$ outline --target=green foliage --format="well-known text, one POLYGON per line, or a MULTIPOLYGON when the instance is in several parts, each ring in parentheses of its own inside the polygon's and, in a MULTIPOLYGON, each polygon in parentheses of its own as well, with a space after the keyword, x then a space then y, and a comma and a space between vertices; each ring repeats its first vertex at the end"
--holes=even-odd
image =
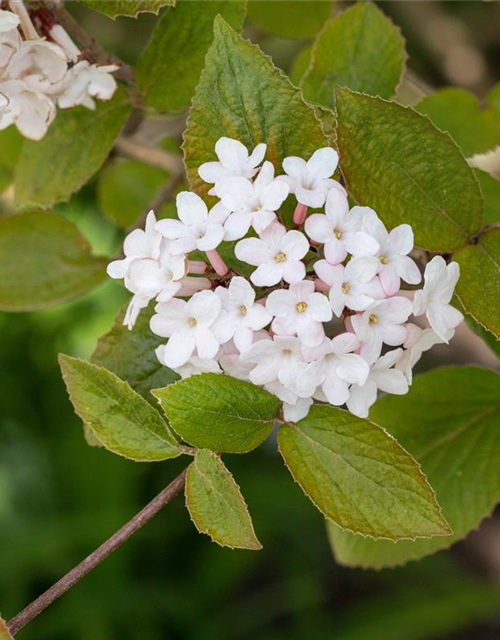
POLYGON ((215 36, 206 58, 206 64, 194 97, 184 137, 184 147, 185 161, 191 186, 198 193, 205 194, 209 188, 198 176, 198 166, 204 162, 214 160, 214 145, 221 136, 236 138, 252 150, 258 143, 267 142, 267 157, 278 170, 284 157, 291 155, 300 155, 307 158, 317 149, 325 145, 325 139, 320 123, 313 110, 304 101, 301 94, 258 48, 236 34, 224 20, 218 17, 215 22, 215 36))
POLYGON ((224 375, 206 373, 193 376, 162 389, 153 390, 153 394, 158 398, 175 432, 188 443, 196 447, 209 449, 214 451, 234 453, 244 453, 256 448, 268 437, 282 405, 279 400, 261 387, 224 375))
POLYGON ((484 225, 488 225, 500 221, 500 180, 499 180, 488 173, 479 169, 475 169, 475 174, 479 182, 484 200, 484 225))
POLYGON ((131 388, 128 383, 118 378, 114 373, 86 361, 60 354, 59 360, 64 380, 72 403, 77 414, 91 429, 100 442, 109 450, 124 457, 138 461, 158 461, 177 457, 181 452, 179 444, 158 412, 131 388))
POLYGON ((398 443, 381 428, 372 422, 358 418, 346 411, 332 407, 316 405, 312 407, 308 416, 296 424, 284 425, 280 428, 278 439, 280 451, 294 478, 322 513, 341 528, 374 538, 386 538, 392 540, 449 535, 450 530, 442 515, 434 494, 418 464, 398 443))
POLYGON ((292 83, 298 86, 301 86, 302 79, 303 79, 308 69, 311 60, 312 50, 312 45, 308 45, 298 53, 293 62, 292 67, 289 74, 292 83))
POLYGON ((342 169, 349 191, 359 204, 373 207, 389 228, 402 223, 412 224, 416 245, 431 251, 445 252, 452 251, 467 243, 480 228, 482 220, 483 203, 477 179, 457 147, 448 135, 437 130, 427 118, 406 107, 345 89, 337 89, 338 141, 342 169))
POLYGON ((456 293, 467 312, 478 322, 500 340, 500 228, 494 228, 482 234, 476 244, 465 247, 456 252, 454 258, 459 263, 461 275, 456 288, 456 293))
POLYGON ((385 396, 372 407, 372 417, 389 431, 420 463, 436 493, 446 518, 454 532, 453 537, 436 537, 429 540, 390 542, 368 540, 341 530, 333 524, 328 528, 336 559, 343 564, 375 568, 399 565, 448 547, 478 526, 481 520, 489 515, 500 498, 500 472, 498 462, 500 454, 500 376, 491 371, 475 367, 446 367, 416 377, 408 396, 385 396))
POLYGON ((392 98, 403 74, 406 57, 404 41, 399 31, 374 3, 361 1, 330 21, 321 32, 314 43, 309 66, 301 82, 306 99, 334 108, 335 102, 335 86, 341 86, 385 98, 392 98))
POLYGON ((432 122, 442 131, 447 131, 459 146, 466 157, 488 151, 495 147, 500 141, 500 130, 494 114, 491 110, 481 110, 477 96, 461 88, 445 88, 426 97, 414 108, 421 113, 428 115, 432 122))
POLYGON ((262 547, 255 534, 247 506, 239 488, 234 479, 217 454, 206 450, 198 450, 193 462, 188 469, 186 481, 186 504, 192 520, 199 532, 208 534, 212 540, 222 546, 245 549, 258 550, 262 547))
POLYGON ((167 367, 160 364, 155 353, 156 348, 165 342, 165 339, 157 336, 150 329, 149 322, 154 312, 154 303, 140 313, 133 330, 129 330, 123 323, 126 307, 121 310, 110 330, 99 339, 95 350, 90 361, 115 373, 120 378, 128 382, 132 389, 149 401, 156 403, 150 393, 152 389, 166 386, 180 379, 178 375, 167 367))
POLYGON ((133 160, 120 160, 110 164, 104 168, 100 175, 98 187, 98 202, 103 212, 116 224, 123 228, 127 228, 134 224, 146 210, 158 190, 167 179, 168 174, 160 168, 133 160))
POLYGON ((205 0, 201 2, 179 2, 175 10, 166 12, 157 24, 152 36, 137 65, 137 80, 145 95, 145 100, 148 105, 162 112, 176 112, 188 107, 204 65, 205 56, 213 40, 213 24, 216 16, 220 15, 239 32, 246 14, 246 2, 242 0, 205 0))
POLYGON ((470 315, 466 315, 465 319, 466 319, 467 324, 472 330, 475 334, 479 336, 496 355, 500 358, 500 342, 492 333, 488 331, 473 319, 470 315))
POLYGON ((288 38, 306 38, 315 36, 329 17, 332 10, 332 2, 325 0, 250 0, 248 4, 248 17, 260 27, 276 35, 288 38))
POLYGON ((492 88, 488 95, 486 100, 487 106, 495 112, 498 118, 500 115, 500 81, 492 88))
POLYGON ((82 295, 102 282, 106 276, 105 267, 106 261, 92 255, 89 243, 69 221, 53 213, 32 211, 21 214, 0 218, 0 309, 7 311, 22 311, 35 310, 61 303, 82 295))
POLYGON ((114 19, 119 16, 136 17, 142 12, 153 13, 157 15, 163 6, 175 6, 175 0, 79 0, 86 6, 94 10, 104 14, 114 19))
POLYGON ((18 205, 34 204, 48 207, 55 203, 69 200, 70 196, 81 188, 98 170, 105 160, 130 113, 131 106, 125 90, 119 90, 109 102, 97 102, 95 112, 82 106, 60 111, 45 137, 40 142, 25 141, 16 171, 15 190, 18 205))

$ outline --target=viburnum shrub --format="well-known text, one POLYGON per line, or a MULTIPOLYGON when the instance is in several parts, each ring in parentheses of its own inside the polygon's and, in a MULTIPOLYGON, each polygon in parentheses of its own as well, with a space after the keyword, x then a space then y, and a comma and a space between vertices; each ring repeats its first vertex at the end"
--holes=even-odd
MULTIPOLYGON (((448 547, 464 537, 492 512, 500 497, 500 378, 495 371, 474 366, 444 366, 413 375, 424 353, 457 337, 447 352, 456 354, 467 339, 482 340, 500 356, 500 187, 495 177, 477 169, 477 156, 500 144, 499 87, 494 87, 482 106, 465 91, 451 88, 423 96, 405 70, 407 57, 401 33, 373 2, 361 2, 333 14, 329 3, 298 3, 288 15, 288 0, 255 10, 243 0, 196 2, 165 0, 79 2, 112 18, 165 9, 157 19, 150 40, 132 67, 99 46, 61 1, 9 0, 0 9, 0 309, 9 312, 34 311, 82 296, 109 278, 122 281, 129 300, 88 360, 60 354, 61 373, 88 443, 137 462, 160 462, 184 456, 187 468, 138 514, 79 565, 8 623, 0 622, 0 637, 10 637, 99 563, 183 490, 193 525, 223 547, 260 549, 244 497, 223 460, 224 453, 245 454, 273 438, 289 472, 325 519, 334 557, 344 565, 371 568, 396 566, 448 547), (247 19, 256 38, 269 26, 306 40, 286 76, 258 46, 238 35, 247 19), (83 233, 89 211, 98 221, 92 240, 101 247, 110 228, 119 240, 107 256, 97 256, 83 233)), ((467 365, 467 351, 455 359, 467 365)))

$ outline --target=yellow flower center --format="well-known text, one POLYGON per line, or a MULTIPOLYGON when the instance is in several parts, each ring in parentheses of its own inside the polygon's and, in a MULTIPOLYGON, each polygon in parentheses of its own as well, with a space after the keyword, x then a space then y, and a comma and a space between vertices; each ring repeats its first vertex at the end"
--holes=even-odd
POLYGON ((347 283, 343 283, 341 286, 341 290, 343 294, 347 294, 348 293, 350 288, 348 284, 347 283))
POLYGON ((379 259, 380 263, 384 265, 386 265, 388 263, 388 259, 384 256, 381 256, 379 259))
POLYGON ((301 313, 305 312, 308 306, 306 302, 302 301, 298 303, 297 302, 296 308, 299 313, 301 313))
POLYGON ((239 309, 240 309, 240 312, 244 317, 247 313, 247 307, 243 305, 241 305, 239 309))
POLYGON ((335 228, 334 233, 335 237, 340 240, 342 237, 342 232, 336 229, 335 228))
POLYGON ((190 317, 189 320, 189 324, 192 326, 196 326, 197 324, 197 319, 193 317, 190 317))
POLYGON ((275 259, 276 262, 281 263, 287 260, 287 258, 286 254, 280 251, 276 254, 274 259, 275 259))
POLYGON ((375 314, 371 314, 369 317, 369 322, 373 324, 376 324, 378 321, 378 319, 376 315, 375 314))
POLYGON ((292 350, 288 348, 284 349, 283 350, 283 354, 288 355, 290 355, 292 352, 292 350))

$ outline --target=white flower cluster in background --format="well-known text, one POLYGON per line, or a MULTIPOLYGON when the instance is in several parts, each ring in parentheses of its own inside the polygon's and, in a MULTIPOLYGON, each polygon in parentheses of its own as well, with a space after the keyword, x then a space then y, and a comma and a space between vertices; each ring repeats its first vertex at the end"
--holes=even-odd
POLYGON ((366 417, 379 391, 404 395, 412 381, 412 369, 424 352, 436 344, 449 341, 463 317, 450 303, 459 275, 459 264, 435 256, 425 267, 423 289, 402 291, 401 284, 416 286, 423 280, 419 269, 409 254, 415 245, 411 227, 406 223, 388 231, 373 209, 359 206, 350 207, 345 189, 333 177, 339 157, 333 148, 318 149, 307 162, 295 156, 283 160, 284 175, 275 177, 275 167, 264 159, 267 145, 259 144, 251 154, 239 141, 221 137, 215 148, 218 161, 203 164, 199 169, 200 178, 213 185, 209 192, 220 200, 209 210, 199 195, 184 191, 177 196, 178 219, 156 220, 153 212, 149 212, 145 231, 136 229, 125 239, 124 259, 110 263, 107 273, 114 278, 122 278, 133 296, 124 321, 131 329, 140 311, 154 299, 157 303, 150 325, 154 334, 169 340, 156 350, 159 361, 185 377, 204 372, 223 373, 261 386, 282 399, 285 420, 297 421, 306 416, 314 400, 348 408, 355 416, 366 417), (293 217, 294 229, 286 229, 280 210, 288 197, 296 202, 293 217), (410 320, 411 316, 422 316, 418 325, 410 320), (230 266, 218 253, 223 248, 230 266))
POLYGON ((0 130, 14 124, 24 137, 34 140, 43 138, 56 114, 56 106, 65 109, 80 105, 95 109, 94 99, 109 100, 117 89, 116 81, 111 74, 119 68, 114 65, 98 66, 80 58, 80 52, 60 25, 54 24, 50 30, 51 41, 39 36, 21 0, 10 0, 11 11, 0 10, 0 130))

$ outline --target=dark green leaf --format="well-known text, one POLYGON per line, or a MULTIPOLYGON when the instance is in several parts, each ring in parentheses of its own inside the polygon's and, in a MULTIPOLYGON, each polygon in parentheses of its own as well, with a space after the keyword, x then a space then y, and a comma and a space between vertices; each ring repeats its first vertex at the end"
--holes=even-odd
POLYGON ((273 34, 287 38, 304 38, 313 37, 321 28, 332 12, 332 3, 325 0, 250 0, 248 7, 249 18, 259 26, 273 34))
POLYGON ((175 0, 80 0, 83 4, 92 9, 108 16, 114 19, 119 16, 137 17, 139 13, 144 12, 153 13, 157 15, 163 6, 175 6, 175 0))
POLYGON ((388 227, 392 228, 402 223, 409 223, 413 227, 416 245, 431 251, 448 252, 466 244, 481 227, 483 203, 477 179, 458 148, 448 135, 437 130, 427 118, 407 107, 343 89, 337 89, 338 142, 342 169, 349 190, 358 203, 374 208, 388 227))
POLYGON ((342 531, 333 524, 328 528, 336 559, 343 564, 375 568, 403 564, 412 559, 418 559, 444 548, 463 538, 489 514, 500 499, 500 429, 500 376, 494 372, 476 367, 446 367, 416 377, 409 393, 405 396, 388 395, 379 400, 372 409, 371 417, 388 430, 421 464, 436 492, 444 514, 454 532, 453 537, 438 537, 428 540, 391 542, 370 540, 342 531))
POLYGON ((484 200, 484 219, 483 223, 485 226, 500 221, 500 180, 499 180, 488 173, 479 169, 475 169, 475 174, 478 179, 484 200))
POLYGON ((294 478, 321 512, 341 528, 375 538, 386 538, 392 540, 449 535, 450 530, 442 515, 434 494, 418 464, 399 444, 380 427, 370 421, 358 418, 346 411, 333 407, 316 405, 312 407, 308 416, 296 424, 284 425, 280 428, 278 438, 280 451, 294 478))
POLYGON ((167 11, 158 22, 151 39, 138 62, 137 77, 139 84, 145 95, 146 103, 159 111, 170 112, 180 111, 189 105, 204 64, 205 56, 213 40, 213 24, 216 16, 220 15, 239 32, 245 16, 246 4, 244 0, 205 0, 201 2, 179 2, 175 10, 167 11))
POLYGON ((107 260, 92 255, 89 243, 69 221, 53 213, 39 212, 28 212, 11 216, 0 218, 0 309, 7 311, 26 311, 39 309, 61 303, 82 295, 102 282, 106 276, 105 268, 107 260))
POLYGON ((269 435, 281 407, 280 401, 265 390, 252 384, 224 375, 206 373, 193 376, 162 389, 153 390, 153 394, 157 397, 175 432, 188 443, 199 448, 206 448, 214 451, 236 453, 245 453, 259 446, 269 435))
POLYGON ((88 362, 64 355, 59 355, 59 361, 70 399, 78 416, 90 427, 98 439, 107 449, 124 457, 138 461, 157 461, 177 457, 181 452, 179 444, 158 412, 152 407, 125 382, 109 371, 88 362))
POLYGON ((186 481, 186 503, 192 520, 198 530, 202 533, 208 534, 214 542, 226 547, 257 550, 262 548, 255 534, 247 506, 239 488, 231 474, 217 455, 210 451, 204 450, 198 450, 195 456, 194 462, 189 466, 186 481))

